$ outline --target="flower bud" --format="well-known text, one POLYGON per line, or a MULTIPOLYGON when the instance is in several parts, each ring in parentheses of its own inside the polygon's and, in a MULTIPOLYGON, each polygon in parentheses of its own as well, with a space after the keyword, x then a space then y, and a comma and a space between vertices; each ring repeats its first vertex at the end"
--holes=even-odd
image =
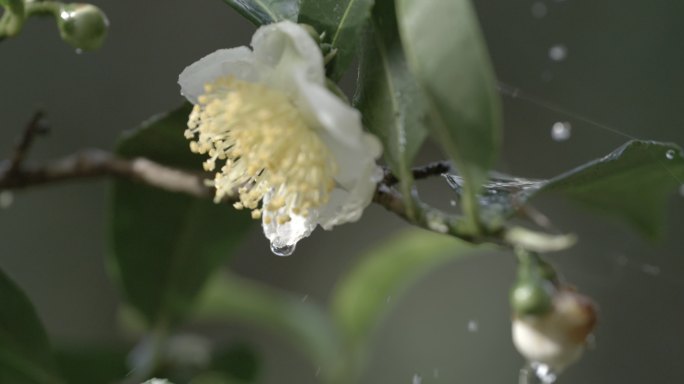
POLYGON ((543 281, 532 281, 531 280, 518 282, 511 291, 510 298, 512 308, 515 314, 524 315, 542 315, 548 313, 552 308, 552 296, 554 288, 550 283, 543 281))
POLYGON ((79 50, 84 50, 88 51, 98 49, 102 44, 107 34, 109 22, 105 14, 96 5, 75 3, 63 5, 57 18, 61 38, 66 42, 79 50))
POLYGON ((552 300, 552 306, 549 312, 541 316, 532 315, 528 316, 515 315, 512 326, 513 340, 518 351, 532 364, 539 367, 544 367, 551 372, 558 374, 580 357, 589 337, 595 326, 597 318, 595 306, 590 299, 567 288, 563 288, 554 293, 552 300))

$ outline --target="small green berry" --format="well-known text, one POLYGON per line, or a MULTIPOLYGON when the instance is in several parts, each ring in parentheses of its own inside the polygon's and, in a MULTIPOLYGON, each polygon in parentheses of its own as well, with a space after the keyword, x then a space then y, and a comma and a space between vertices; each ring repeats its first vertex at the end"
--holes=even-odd
POLYGON ((89 51, 97 49, 101 46, 106 37, 108 29, 109 23, 107 18, 103 11, 94 5, 88 4, 73 3, 62 6, 57 19, 61 37, 66 42, 79 50, 89 51))

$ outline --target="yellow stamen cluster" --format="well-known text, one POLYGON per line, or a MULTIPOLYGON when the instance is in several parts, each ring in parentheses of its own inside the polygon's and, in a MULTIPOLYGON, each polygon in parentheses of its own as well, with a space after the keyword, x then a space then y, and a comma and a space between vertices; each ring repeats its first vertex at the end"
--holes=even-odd
POLYGON ((259 219, 263 213, 265 223, 276 222, 282 225, 290 220, 290 213, 307 216, 310 209, 318 208, 327 203, 332 188, 337 167, 332 155, 315 131, 316 127, 310 127, 286 93, 258 84, 225 77, 205 86, 205 92, 199 99, 190 116, 185 136, 191 140, 190 147, 193 152, 210 155, 203 165, 206 171, 214 171, 217 167, 217 161, 221 163, 214 179, 216 190, 215 201, 220 201, 227 196, 239 195, 239 202, 234 204, 237 209, 252 209, 252 218, 259 219), (267 192, 270 198, 268 204, 260 204, 267 192))

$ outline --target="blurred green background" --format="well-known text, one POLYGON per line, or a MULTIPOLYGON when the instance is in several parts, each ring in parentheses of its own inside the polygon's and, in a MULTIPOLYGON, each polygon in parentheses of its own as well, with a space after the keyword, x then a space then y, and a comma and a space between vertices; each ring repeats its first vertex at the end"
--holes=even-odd
MULTIPOLYGON (((684 2, 667 0, 538 0, 475 1, 499 79, 546 103, 557 105, 572 113, 568 116, 518 98, 505 97, 505 146, 499 170, 525 177, 549 177, 605 154, 628 140, 628 136, 684 143, 684 72, 684 2), (556 142, 549 133, 556 121, 569 121, 573 133, 568 141, 556 142), (579 117, 589 118, 623 133, 618 134, 582 121, 579 117), (560 61, 550 56, 553 46, 566 53, 560 61)), ((20 37, 0 43, 0 153, 8 154, 19 131, 38 107, 46 109, 53 133, 37 142, 30 157, 32 162, 54 158, 83 147, 111 148, 118 135, 154 114, 181 104, 176 75, 187 65, 218 48, 247 45, 255 28, 219 0, 92 1, 106 11, 111 21, 110 37, 100 52, 79 55, 60 41, 53 21, 31 20, 20 37)), ((684 381, 680 360, 684 352, 684 244, 679 236, 684 225, 684 197, 673 192, 665 241, 649 244, 624 225, 588 212, 561 200, 547 199, 537 205, 562 229, 577 233, 582 241, 575 248, 549 257, 569 281, 596 299, 601 308, 595 348, 561 378, 563 383, 678 383, 684 381)), ((511 254, 492 254, 453 263, 429 275, 402 298, 387 298, 396 307, 378 333, 372 360, 363 383, 411 383, 414 374, 422 377, 422 383, 514 383, 522 360, 512 347, 507 293, 515 272, 511 254)), ((31 297, 55 344, 108 342, 122 339, 117 326, 117 291, 106 277, 104 228, 106 181, 46 187, 17 193, 13 206, 0 211, 0 265, 31 297)), ((271 254, 263 236, 256 230, 238 251, 230 266, 238 273, 299 294, 306 300, 325 302, 337 278, 352 265, 361 251, 406 225, 380 207, 371 206, 361 221, 327 232, 320 230, 300 244, 294 256, 282 259, 271 254)), ((262 383, 315 383, 316 370, 281 339, 254 329, 227 325, 211 329, 213 339, 251 341, 263 359, 262 383)), ((451 192, 439 179, 420 184, 422 196, 448 207, 451 192)), ((427 145, 418 162, 442 157, 433 146, 427 145)), ((346 90, 352 91, 353 72, 346 77, 346 90)))

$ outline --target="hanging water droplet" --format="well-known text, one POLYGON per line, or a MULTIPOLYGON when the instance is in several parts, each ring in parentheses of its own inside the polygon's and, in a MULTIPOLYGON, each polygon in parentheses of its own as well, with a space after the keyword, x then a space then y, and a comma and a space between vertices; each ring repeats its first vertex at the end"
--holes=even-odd
POLYGON ((294 253, 296 246, 294 245, 289 245, 279 246, 275 244, 271 243, 271 249, 272 253, 278 256, 285 257, 292 255, 294 253))
POLYGON ((7 190, 3 191, 0 191, 0 209, 6 209, 10 207, 13 204, 14 200, 14 196, 12 192, 7 190))
POLYGON ((666 158, 669 160, 673 160, 675 158, 676 152, 675 150, 671 149, 666 152, 666 158))
POLYGON ((555 383, 558 377, 556 373, 552 371, 550 367, 544 364, 533 362, 525 366, 520 370, 519 379, 519 384, 551 384, 555 383))
POLYGON ((412 384, 421 384, 422 382, 422 377, 415 373, 412 379, 412 384))
POLYGON ((468 324, 467 328, 469 332, 474 333, 478 331, 479 329, 479 325, 477 321, 473 320, 472 320, 468 322, 468 324))
POLYGON ((551 131, 551 136, 553 140, 558 142, 567 140, 571 137, 571 133, 572 127, 570 123, 566 121, 561 123, 560 121, 553 124, 551 131))
POLYGON ((561 44, 558 44, 551 47, 548 52, 549 57, 551 60, 559 62, 564 60, 567 56, 568 52, 567 47, 561 44))
POLYGON ((542 18, 546 16, 547 12, 547 7, 543 2, 539 1, 533 4, 531 8, 532 15, 536 18, 542 18))

